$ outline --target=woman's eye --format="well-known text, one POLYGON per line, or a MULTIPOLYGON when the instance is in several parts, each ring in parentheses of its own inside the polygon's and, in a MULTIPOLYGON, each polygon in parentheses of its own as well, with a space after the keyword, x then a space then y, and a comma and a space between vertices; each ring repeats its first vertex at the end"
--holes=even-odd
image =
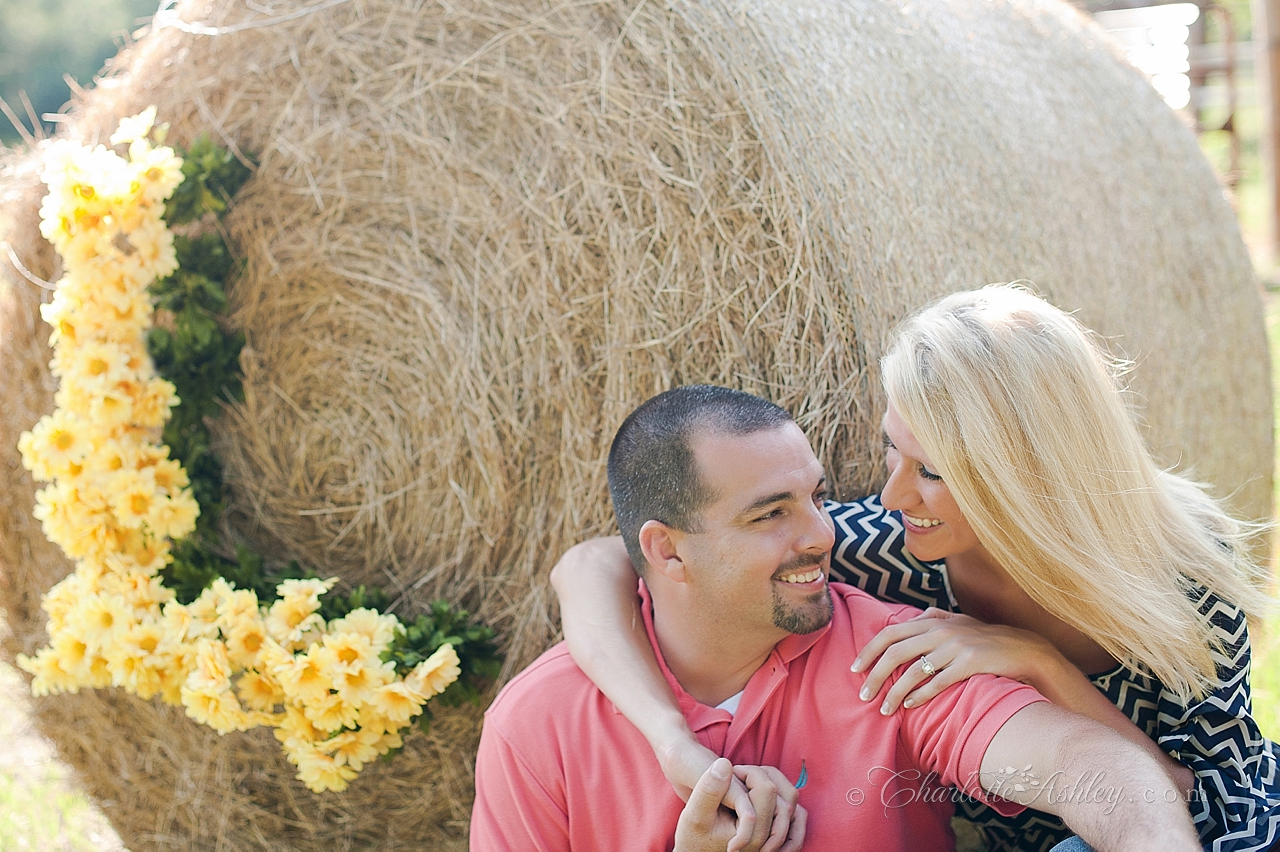
POLYGON ((942 476, 931 471, 922 464, 919 467, 919 472, 921 477, 929 481, 942 481, 942 476))
POLYGON ((782 509, 775 509, 756 518, 757 523, 758 522, 769 520, 778 516, 782 513, 782 509))
POLYGON ((813 498, 815 504, 822 505, 829 497, 829 492, 825 490, 814 493, 813 498))

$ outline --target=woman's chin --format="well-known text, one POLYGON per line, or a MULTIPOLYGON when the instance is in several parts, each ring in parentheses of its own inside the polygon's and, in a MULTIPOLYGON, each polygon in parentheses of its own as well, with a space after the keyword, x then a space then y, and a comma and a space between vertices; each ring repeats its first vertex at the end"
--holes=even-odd
POLYGON ((921 534, 908 530, 905 537, 905 546, 907 551, 920 562, 937 562, 954 555, 951 539, 944 529, 935 528, 927 533, 921 534))

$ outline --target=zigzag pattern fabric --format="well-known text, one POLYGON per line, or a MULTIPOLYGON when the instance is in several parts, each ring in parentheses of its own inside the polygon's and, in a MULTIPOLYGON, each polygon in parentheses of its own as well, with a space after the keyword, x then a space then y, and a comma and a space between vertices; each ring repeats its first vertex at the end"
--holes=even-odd
MULTIPOLYGON (((1280 841, 1280 772, 1274 745, 1262 735, 1251 715, 1250 684, 1250 645, 1245 615, 1238 607, 1205 590, 1199 590, 1199 612, 1210 621, 1222 641, 1224 653, 1216 655, 1220 684, 1206 699, 1186 706, 1154 679, 1121 666, 1090 678, 1096 687, 1165 750, 1195 773, 1196 789, 1189 806, 1202 842, 1210 852, 1262 852, 1280 841)), ((886 601, 959 612, 949 587, 944 562, 923 563, 906 551, 903 527, 897 512, 886 511, 875 495, 855 502, 826 504, 835 525, 836 539, 832 557, 832 579, 854 585, 886 601)), ((973 799, 960 797, 956 812, 982 829, 991 852, 1044 852, 1073 834, 1061 821, 1030 809, 1015 817, 1004 817, 973 799)), ((1106 787, 1103 779, 1081 779, 1082 796, 1106 787)))

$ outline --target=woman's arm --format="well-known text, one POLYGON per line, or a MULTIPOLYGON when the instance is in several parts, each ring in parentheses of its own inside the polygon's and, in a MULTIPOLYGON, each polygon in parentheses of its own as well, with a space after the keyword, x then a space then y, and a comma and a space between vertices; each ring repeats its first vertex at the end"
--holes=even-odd
POLYGON ((1191 793, 1195 784, 1193 772, 1164 751, 1089 681, 1083 673, 1044 638, 1035 633, 1007 626, 988 624, 968 616, 931 609, 911 620, 887 626, 861 650, 852 670, 869 672, 858 697, 865 701, 875 699, 884 684, 899 667, 906 666, 883 698, 880 711, 887 715, 899 709, 920 706, 950 686, 979 673, 999 675, 1031 685, 1054 704, 1100 722, 1141 747, 1158 760, 1178 789, 1191 793), (919 661, 926 656, 935 672, 929 676, 919 661))
POLYGON ((552 570, 551 581, 559 599, 564 635, 574 661, 629 721, 636 726, 653 748, 665 773, 684 799, 717 756, 698 745, 657 662, 645 629, 636 592, 637 579, 621 537, 590 539, 569 549, 552 570), (692 744, 709 755, 701 767, 687 756, 692 744))
MULTIPOLYGON (((569 549, 552 570, 551 581, 560 601, 562 625, 567 645, 576 664, 649 742, 667 779, 684 800, 719 755, 702 746, 693 735, 662 672, 649 642, 636 592, 637 578, 621 537, 591 539, 569 549)), ((723 803, 737 814, 737 829, 728 850, 747 848, 764 852, 798 850, 804 835, 802 820, 798 827, 791 825, 799 797, 791 783, 774 768, 739 766, 723 803)))

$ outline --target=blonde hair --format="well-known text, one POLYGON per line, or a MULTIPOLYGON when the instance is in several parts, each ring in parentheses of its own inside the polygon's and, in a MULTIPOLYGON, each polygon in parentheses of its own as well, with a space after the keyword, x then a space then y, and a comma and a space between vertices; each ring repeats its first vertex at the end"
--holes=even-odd
POLYGON ((1123 364, 1111 358, 1078 321, 1017 285, 995 285, 946 297, 908 319, 881 365, 887 395, 948 487, 979 540, 1022 589, 1048 611, 1085 633, 1125 666, 1151 674, 1185 700, 1206 695, 1216 682, 1214 653, 1224 650, 1195 603, 1202 586, 1254 613, 1267 606, 1258 584, 1261 574, 1249 554, 1248 540, 1260 527, 1235 520, 1197 484, 1156 466, 1123 399, 1120 380, 1123 364))

